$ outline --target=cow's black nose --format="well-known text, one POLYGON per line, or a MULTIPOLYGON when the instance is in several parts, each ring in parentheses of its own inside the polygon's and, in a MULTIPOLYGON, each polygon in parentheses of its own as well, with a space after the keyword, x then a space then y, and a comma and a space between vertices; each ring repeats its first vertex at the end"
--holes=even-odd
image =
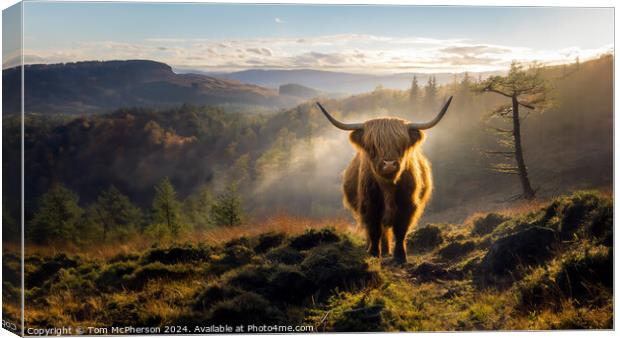
POLYGON ((394 160, 383 160, 383 166, 385 170, 394 170, 398 169, 399 163, 398 165, 398 161, 394 160))
POLYGON ((391 166, 395 165, 396 161, 394 160, 383 160, 383 164, 385 165, 389 165, 391 166))

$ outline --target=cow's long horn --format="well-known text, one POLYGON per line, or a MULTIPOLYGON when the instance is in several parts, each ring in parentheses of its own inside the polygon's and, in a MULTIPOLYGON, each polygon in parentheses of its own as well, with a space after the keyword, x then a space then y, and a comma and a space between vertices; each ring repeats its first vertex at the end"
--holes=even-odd
POLYGON ((343 130, 357 130, 362 128, 364 124, 360 123, 352 123, 348 124, 341 122, 337 120, 329 114, 319 102, 316 102, 319 107, 328 120, 336 127, 343 130))
POLYGON ((408 127, 411 129, 415 129, 419 130, 432 128, 434 126, 442 119, 446 112, 451 102, 453 97, 451 96, 450 96, 439 113, 438 114, 434 119, 428 122, 422 123, 408 123, 408 127))

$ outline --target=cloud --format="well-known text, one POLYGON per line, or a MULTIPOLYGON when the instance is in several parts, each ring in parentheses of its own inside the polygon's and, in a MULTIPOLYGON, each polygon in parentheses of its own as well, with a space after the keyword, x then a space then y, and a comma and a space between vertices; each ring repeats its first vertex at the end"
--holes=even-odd
POLYGON ((275 23, 280 24, 284 23, 284 21, 278 17, 275 17, 274 20, 275 23))
POLYGON ((246 51, 252 53, 253 53, 265 56, 272 56, 273 54, 273 52, 268 48, 247 48, 246 51))
POLYGON ((486 53, 495 54, 503 54, 512 52, 510 48, 490 46, 488 45, 476 45, 472 46, 453 46, 445 48, 440 49, 441 52, 452 54, 463 55, 467 55, 488 54, 486 53))
POLYGON ((27 63, 50 63, 91 60, 146 59, 158 60, 179 68, 191 68, 212 71, 232 71, 254 68, 289 69, 312 68, 354 72, 392 73, 397 72, 443 72, 488 71, 507 69, 514 59, 525 62, 538 61, 548 64, 555 64, 574 61, 575 57, 585 60, 613 50, 613 44, 593 49, 574 47, 557 50, 547 50, 479 43, 472 43, 462 39, 432 39, 421 37, 395 37, 358 34, 339 34, 320 36, 269 37, 241 39, 210 39, 150 38, 140 42, 106 41, 93 41, 86 43, 77 43, 68 48, 26 49, 27 63))

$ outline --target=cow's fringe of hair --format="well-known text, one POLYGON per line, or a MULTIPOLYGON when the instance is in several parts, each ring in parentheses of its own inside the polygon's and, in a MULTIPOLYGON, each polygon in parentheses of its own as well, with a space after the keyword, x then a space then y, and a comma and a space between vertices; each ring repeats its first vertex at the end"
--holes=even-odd
POLYGON ((384 119, 377 119, 368 121, 364 123, 364 137, 363 135, 364 144, 373 145, 379 148, 375 149, 380 153, 383 154, 393 149, 397 149, 404 151, 410 144, 409 132, 405 121, 397 118, 386 118, 384 119))

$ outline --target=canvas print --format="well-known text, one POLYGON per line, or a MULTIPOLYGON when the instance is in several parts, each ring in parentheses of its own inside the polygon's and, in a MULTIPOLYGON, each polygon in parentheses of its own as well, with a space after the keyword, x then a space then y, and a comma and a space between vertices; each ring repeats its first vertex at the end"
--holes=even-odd
POLYGON ((357 332, 613 329, 613 122, 614 8, 262 4, 75 2, 20 2, 3 11, 2 172, 2 300, 3 328, 19 335, 72 335, 357 332))

